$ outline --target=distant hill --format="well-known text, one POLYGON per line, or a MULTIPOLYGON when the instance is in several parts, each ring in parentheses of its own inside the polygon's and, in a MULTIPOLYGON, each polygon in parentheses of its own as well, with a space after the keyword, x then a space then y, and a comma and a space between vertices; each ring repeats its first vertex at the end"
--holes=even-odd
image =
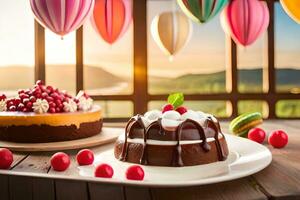
MULTIPOLYGON (((225 71, 208 74, 188 74, 174 78, 166 78, 151 76, 149 78, 150 82, 149 89, 151 93, 168 93, 178 91, 184 91, 184 93, 200 93, 225 92, 225 71)), ((31 87, 34 79, 34 68, 15 66, 11 66, 9 67, 0 67, 0 90, 15 90, 19 88, 26 88, 31 87)), ((118 85, 126 83, 127 90, 132 87, 132 82, 125 78, 117 76, 101 68, 92 66, 86 66, 84 72, 85 88, 92 89, 118 87, 118 85)), ((48 83, 56 86, 62 89, 73 91, 75 90, 75 66, 70 65, 58 66, 51 66, 47 66, 46 72, 48 83)), ((239 86, 240 90, 261 91, 262 75, 262 69, 244 69, 239 71, 239 86)), ((299 88, 300 86, 300 70, 292 69, 277 69, 277 80, 279 90, 285 90, 295 86, 299 88)))

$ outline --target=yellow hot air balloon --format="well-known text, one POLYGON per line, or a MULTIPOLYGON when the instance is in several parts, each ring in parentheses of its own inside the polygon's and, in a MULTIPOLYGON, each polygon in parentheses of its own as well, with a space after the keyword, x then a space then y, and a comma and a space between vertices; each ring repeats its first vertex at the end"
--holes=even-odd
POLYGON ((280 0, 282 6, 288 15, 295 21, 300 24, 300 1, 298 0, 280 0))
POLYGON ((170 56, 170 61, 172 58, 179 50, 183 48, 188 41, 191 35, 192 31, 192 25, 189 19, 185 15, 180 12, 165 12, 156 16, 153 20, 151 25, 151 29, 152 37, 163 52, 170 56))

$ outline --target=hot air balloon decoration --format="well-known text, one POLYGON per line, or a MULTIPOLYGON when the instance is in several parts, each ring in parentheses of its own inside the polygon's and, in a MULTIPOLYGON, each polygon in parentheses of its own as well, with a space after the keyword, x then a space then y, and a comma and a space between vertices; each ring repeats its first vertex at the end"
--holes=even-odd
POLYGON ((151 30, 152 36, 154 40, 163 52, 170 56, 170 60, 172 60, 174 55, 181 49, 183 48, 188 41, 191 35, 192 31, 192 25, 189 19, 185 15, 180 12, 165 12, 156 16, 153 20, 151 24, 151 30))
POLYGON ((93 10, 94 4, 94 0, 30 0, 30 4, 33 12, 38 22, 43 26, 49 29, 53 32, 61 36, 63 36, 79 28, 85 21, 88 17, 90 12, 93 10))
POLYGON ((96 0, 92 17, 91 21, 94 28, 99 34, 107 43, 112 44, 120 38, 127 30, 132 20, 132 0, 96 0))
POLYGON ((229 3, 224 9, 221 16, 221 23, 225 33, 230 34, 233 40, 238 44, 243 46, 247 46, 253 44, 258 38, 262 33, 266 31, 269 23, 269 11, 266 2, 261 1, 257 0, 234 0, 229 3))
POLYGON ((298 0, 280 0, 280 2, 283 8, 288 15, 295 21, 300 24, 300 1, 298 0))
POLYGON ((178 4, 184 13, 191 19, 196 22, 200 23, 204 23, 208 21, 218 14, 224 7, 228 2, 228 0, 177 0, 178 4))

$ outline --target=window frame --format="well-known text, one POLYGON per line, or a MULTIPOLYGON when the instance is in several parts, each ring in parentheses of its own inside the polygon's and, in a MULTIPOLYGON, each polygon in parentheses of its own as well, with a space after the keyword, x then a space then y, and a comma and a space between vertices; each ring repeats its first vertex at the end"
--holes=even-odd
MULTIPOLYGON (((287 100, 300 99, 300 94, 286 93, 280 93, 276 92, 276 73, 274 59, 274 10, 275 4, 279 0, 265 0, 268 6, 270 15, 270 23, 267 32, 266 50, 267 64, 263 69, 263 93, 239 93, 238 87, 237 46, 230 37, 226 38, 227 45, 226 46, 228 54, 228 63, 226 63, 226 93, 206 94, 193 94, 185 95, 185 99, 198 101, 203 100, 222 100, 231 102, 232 108, 230 119, 238 116, 238 101, 243 100, 261 100, 266 102, 269 107, 269 113, 268 118, 273 119, 277 119, 276 112, 276 103, 280 100, 287 100)), ((133 18, 134 22, 133 31, 133 63, 134 67, 133 82, 133 94, 125 95, 101 95, 91 96, 95 100, 130 101, 134 103, 134 114, 147 112, 148 102, 156 100, 163 100, 167 99, 168 94, 153 95, 148 93, 148 73, 147 50, 147 0, 133 0, 133 18)), ((45 80, 45 32, 44 28, 35 21, 35 80, 45 80)), ((83 79, 83 26, 76 31, 76 91, 78 92, 84 88, 83 79)), ((106 121, 122 121, 127 120, 127 118, 107 118, 106 121)), ((288 118, 291 119, 300 119, 298 118, 288 118)))

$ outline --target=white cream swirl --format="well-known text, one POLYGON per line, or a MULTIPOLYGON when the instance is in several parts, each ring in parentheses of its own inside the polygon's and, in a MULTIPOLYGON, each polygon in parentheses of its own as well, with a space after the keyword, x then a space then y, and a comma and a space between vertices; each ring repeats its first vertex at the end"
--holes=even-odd
POLYGON ((79 99, 79 103, 78 104, 79 110, 86 111, 90 110, 92 108, 93 104, 93 100, 91 98, 87 98, 83 96, 82 95, 79 99))
POLYGON ((63 103, 64 107, 63 108, 65 112, 76 112, 77 110, 77 103, 71 99, 67 102, 65 102, 63 103))
POLYGON ((7 111, 7 107, 6 102, 5 100, 1 100, 0 103, 0 112, 4 112, 7 111))
POLYGON ((47 112, 49 108, 49 106, 48 102, 44 99, 37 99, 36 102, 34 102, 32 107, 34 112, 38 114, 40 114, 47 113, 47 112))

